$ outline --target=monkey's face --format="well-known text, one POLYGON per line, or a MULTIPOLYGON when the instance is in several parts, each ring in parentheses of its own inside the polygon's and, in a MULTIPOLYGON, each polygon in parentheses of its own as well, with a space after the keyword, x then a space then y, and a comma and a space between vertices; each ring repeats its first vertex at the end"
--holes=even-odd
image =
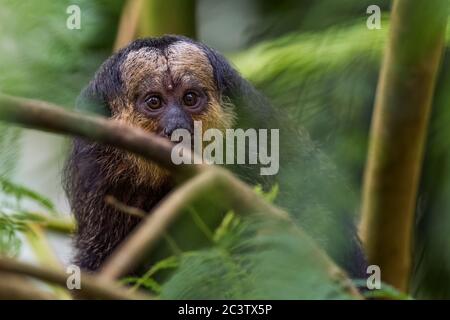
MULTIPOLYGON (((230 107, 225 107, 217 88, 212 67, 206 55, 200 48, 193 44, 185 42, 175 42, 163 50, 145 47, 138 50, 129 52, 120 68, 120 72, 124 88, 124 95, 110 103, 111 111, 113 118, 141 128, 147 131, 169 138, 175 129, 185 129, 193 134, 194 121, 201 121, 203 130, 214 128, 222 130, 231 127, 233 123, 233 113, 230 107)), ((130 160, 137 164, 140 176, 158 180, 166 176, 165 172, 132 155, 128 155, 130 160)))

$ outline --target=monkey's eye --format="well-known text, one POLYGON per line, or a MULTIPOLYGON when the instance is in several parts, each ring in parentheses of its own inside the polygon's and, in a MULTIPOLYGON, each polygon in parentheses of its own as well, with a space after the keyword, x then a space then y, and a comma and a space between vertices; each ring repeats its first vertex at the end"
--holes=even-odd
POLYGON ((183 101, 185 105, 191 107, 196 105, 198 100, 198 95, 194 92, 189 92, 185 94, 183 98, 183 101))
POLYGON ((161 107, 161 100, 159 96, 153 95, 146 98, 145 101, 148 107, 149 107, 153 109, 157 109, 161 107))

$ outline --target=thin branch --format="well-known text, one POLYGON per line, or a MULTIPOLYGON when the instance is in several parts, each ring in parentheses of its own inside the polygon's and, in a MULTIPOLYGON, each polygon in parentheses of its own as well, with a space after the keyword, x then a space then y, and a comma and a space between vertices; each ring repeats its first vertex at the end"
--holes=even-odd
POLYGON ((217 182, 214 178, 214 171, 209 171, 192 178, 183 185, 173 191, 170 196, 155 209, 148 216, 137 228, 113 253, 105 262, 101 270, 101 276, 108 279, 116 279, 124 275, 135 268, 141 261, 145 253, 148 253, 163 236, 168 228, 177 218, 182 213, 182 209, 193 202, 202 195, 200 191, 204 188, 210 188, 217 182))
POLYGON ((111 196, 106 196, 105 198, 105 202, 116 209, 117 210, 121 212, 123 212, 135 217, 142 218, 140 219, 145 218, 146 214, 145 211, 142 210, 138 208, 129 206, 117 200, 115 197, 111 196))
MULTIPOLYGON (((122 287, 113 282, 104 280, 94 276, 83 273, 81 275, 81 290, 75 290, 77 296, 87 298, 121 300, 128 299, 152 299, 152 296, 139 293, 130 293, 122 287)), ((2 257, 0 259, 0 271, 10 273, 29 276, 48 282, 63 286, 67 286, 67 282, 68 274, 61 271, 45 267, 36 266, 18 261, 10 258, 2 257)))
POLYGON ((370 138, 370 143, 363 190, 361 234, 367 251, 369 262, 377 265, 381 268, 384 281, 403 291, 407 291, 411 261, 412 234, 416 202, 428 122, 436 80, 443 50, 448 12, 448 0, 422 1, 396 0, 392 12, 390 38, 387 46, 378 86, 370 138))
MULTIPOLYGON (((148 213, 140 209, 141 208, 133 207, 129 206, 119 201, 115 198, 112 196, 108 196, 104 199, 108 204, 113 206, 117 210, 119 211, 141 219, 145 218, 148 214, 148 213)), ((178 247, 172 238, 166 233, 163 236, 171 248, 177 255, 182 253, 181 249, 178 248, 178 247)))
POLYGON ((56 297, 49 293, 38 289, 35 286, 30 280, 22 276, 17 276, 17 275, 5 272, 0 272, 0 300, 52 300, 56 298, 56 297))
POLYGON ((32 218, 36 219, 37 221, 33 223, 42 227, 47 230, 59 233, 66 234, 71 234, 75 233, 76 229, 76 224, 75 220, 71 217, 53 217, 45 214, 34 212, 28 212, 27 214, 32 218))
POLYGON ((118 121, 71 112, 67 111, 63 108, 50 103, 41 101, 14 97, 0 94, 0 120, 18 124, 33 129, 68 135, 74 135, 94 141, 110 145, 142 156, 154 162, 170 171, 176 177, 182 179, 186 179, 201 171, 202 165, 175 165, 171 160, 171 153, 173 146, 171 142, 163 138, 139 128, 134 128, 118 121))

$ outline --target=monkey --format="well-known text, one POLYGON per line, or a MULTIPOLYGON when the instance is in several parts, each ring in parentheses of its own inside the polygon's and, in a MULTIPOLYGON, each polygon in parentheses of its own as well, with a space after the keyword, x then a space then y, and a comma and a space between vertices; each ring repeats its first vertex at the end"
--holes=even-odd
MULTIPOLYGON (((279 183, 280 194, 277 203, 291 213, 297 222, 354 278, 364 278, 366 262, 357 234, 354 219, 347 213, 353 210, 344 199, 349 198, 351 193, 346 188, 336 169, 314 144, 305 131, 292 124, 282 110, 276 110, 265 97, 246 80, 238 72, 220 53, 204 44, 182 36, 168 35, 162 37, 137 40, 115 53, 102 64, 93 78, 77 99, 76 108, 80 111, 89 111, 169 139, 176 129, 185 129, 192 133, 194 121, 201 121, 203 130, 214 128, 221 130, 231 128, 280 129, 280 171, 275 178, 262 177, 256 167, 236 165, 233 170, 245 183, 265 185, 279 183)), ((105 202, 105 197, 109 195, 128 205, 149 212, 176 186, 169 172, 133 154, 79 138, 75 138, 65 167, 64 180, 65 190, 77 222, 78 228, 74 241, 76 251, 75 262, 81 268, 90 271, 96 271, 113 251, 139 223, 139 218, 119 211, 105 202)))

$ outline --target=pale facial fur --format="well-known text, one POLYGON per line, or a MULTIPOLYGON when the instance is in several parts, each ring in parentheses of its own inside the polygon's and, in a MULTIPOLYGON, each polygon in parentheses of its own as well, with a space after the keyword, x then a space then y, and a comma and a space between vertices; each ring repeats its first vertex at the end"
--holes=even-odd
MULTIPOLYGON (((136 97, 145 92, 150 87, 169 91, 180 86, 188 88, 193 83, 202 87, 207 97, 207 106, 203 112, 191 116, 194 121, 201 121, 203 129, 216 128, 222 130, 232 127, 234 122, 234 114, 230 106, 226 106, 218 92, 213 73, 213 69, 205 53, 199 48, 193 44, 182 42, 173 43, 163 52, 157 49, 145 48, 129 53, 121 68, 122 79, 125 87, 125 97, 111 103, 112 117, 117 120, 125 122, 130 125, 139 127, 149 132, 158 134, 160 126, 157 118, 149 117, 139 111, 136 105, 136 97)), ((124 159, 127 164, 131 164, 138 183, 144 183, 151 180, 152 185, 157 186, 167 181, 169 174, 164 170, 138 157, 128 153, 124 159)))

